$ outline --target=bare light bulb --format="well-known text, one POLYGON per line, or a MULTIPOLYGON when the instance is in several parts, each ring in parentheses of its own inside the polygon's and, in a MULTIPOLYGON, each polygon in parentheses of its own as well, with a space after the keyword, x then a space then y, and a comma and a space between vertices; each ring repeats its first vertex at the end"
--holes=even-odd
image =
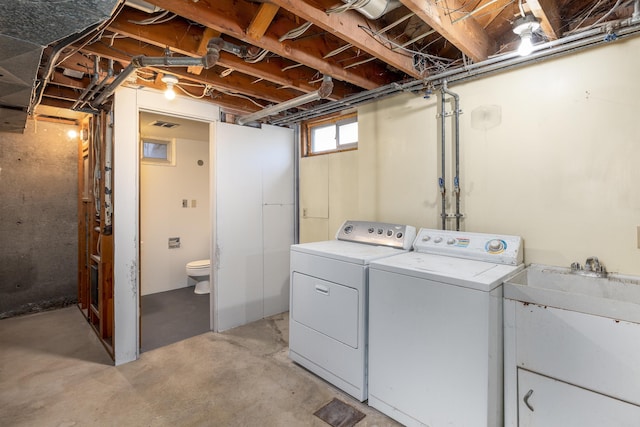
POLYGON ((532 33, 530 30, 526 30, 521 33, 521 40, 520 44, 518 48, 518 52, 520 56, 527 56, 533 52, 532 33))
POLYGON ((175 99, 176 95, 175 91, 174 90, 174 85, 178 83, 179 81, 177 77, 173 75, 167 74, 161 78, 161 81, 165 83, 166 85, 166 89, 164 93, 166 99, 171 100, 175 99))
POLYGON ((71 139, 73 139, 77 137, 78 135, 77 131, 75 130, 70 130, 67 132, 67 136, 71 139))
POLYGON ((176 95, 176 94, 173 88, 173 85, 168 85, 167 88, 164 93, 166 99, 171 100, 175 99, 176 95))

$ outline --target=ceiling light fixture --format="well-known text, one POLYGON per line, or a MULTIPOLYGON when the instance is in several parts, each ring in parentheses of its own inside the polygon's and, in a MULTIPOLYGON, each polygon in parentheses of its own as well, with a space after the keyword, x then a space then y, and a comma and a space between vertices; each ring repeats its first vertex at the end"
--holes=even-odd
POLYGON ((166 89, 164 93, 165 97, 169 100, 173 100, 176 96, 175 92, 173 88, 179 81, 177 77, 173 75, 167 74, 165 74, 161 79, 162 82, 166 84, 166 89))
POLYGON ((513 32, 521 37, 521 41, 517 52, 522 56, 529 55, 533 50, 532 35, 540 26, 538 19, 529 14, 517 19, 514 23, 513 32))

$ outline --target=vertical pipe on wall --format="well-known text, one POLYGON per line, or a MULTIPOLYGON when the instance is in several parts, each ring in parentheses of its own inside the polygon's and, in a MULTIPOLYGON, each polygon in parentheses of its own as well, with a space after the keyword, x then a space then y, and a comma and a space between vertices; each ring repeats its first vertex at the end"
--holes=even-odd
POLYGON ((459 102, 459 95, 449 90, 448 89, 446 80, 444 80, 442 86, 443 98, 444 100, 444 94, 448 94, 454 98, 454 108, 453 115, 454 113, 455 136, 455 165, 454 188, 456 211, 455 210, 456 226, 456 231, 460 231, 460 220, 461 216, 460 209, 460 197, 459 174, 460 153, 459 152, 459 117, 460 113, 459 102))
POLYGON ((445 92, 443 88, 441 88, 441 110, 440 114, 441 122, 441 175, 438 182, 441 195, 441 224, 443 230, 446 229, 446 189, 445 185, 446 171, 446 158, 445 154, 446 146, 445 137, 446 139, 445 124, 445 120, 446 116, 445 111, 445 92))
POLYGON ((294 201, 294 243, 298 244, 300 240, 300 208, 299 203, 300 181, 300 170, 301 134, 300 124, 298 123, 293 127, 294 131, 294 164, 293 162, 294 170, 294 195, 293 193, 294 201))

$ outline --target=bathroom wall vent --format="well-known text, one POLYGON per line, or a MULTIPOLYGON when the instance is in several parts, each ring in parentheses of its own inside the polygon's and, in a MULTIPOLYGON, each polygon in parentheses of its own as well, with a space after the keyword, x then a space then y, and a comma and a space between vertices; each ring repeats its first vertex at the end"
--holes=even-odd
POLYGON ((160 120, 157 120, 150 123, 150 126, 153 126, 165 128, 173 128, 179 126, 179 124, 177 123, 168 122, 160 120))

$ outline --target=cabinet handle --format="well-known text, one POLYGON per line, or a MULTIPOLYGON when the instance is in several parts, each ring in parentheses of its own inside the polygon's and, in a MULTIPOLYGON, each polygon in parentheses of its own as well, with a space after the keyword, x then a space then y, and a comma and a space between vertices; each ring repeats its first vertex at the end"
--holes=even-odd
POLYGON ((320 293, 324 295, 329 295, 329 289, 327 286, 319 285, 315 285, 315 290, 320 293))
POLYGON ((529 400, 533 393, 533 391, 531 388, 525 395, 523 399, 524 403, 533 413, 534 409, 529 402, 529 400))

